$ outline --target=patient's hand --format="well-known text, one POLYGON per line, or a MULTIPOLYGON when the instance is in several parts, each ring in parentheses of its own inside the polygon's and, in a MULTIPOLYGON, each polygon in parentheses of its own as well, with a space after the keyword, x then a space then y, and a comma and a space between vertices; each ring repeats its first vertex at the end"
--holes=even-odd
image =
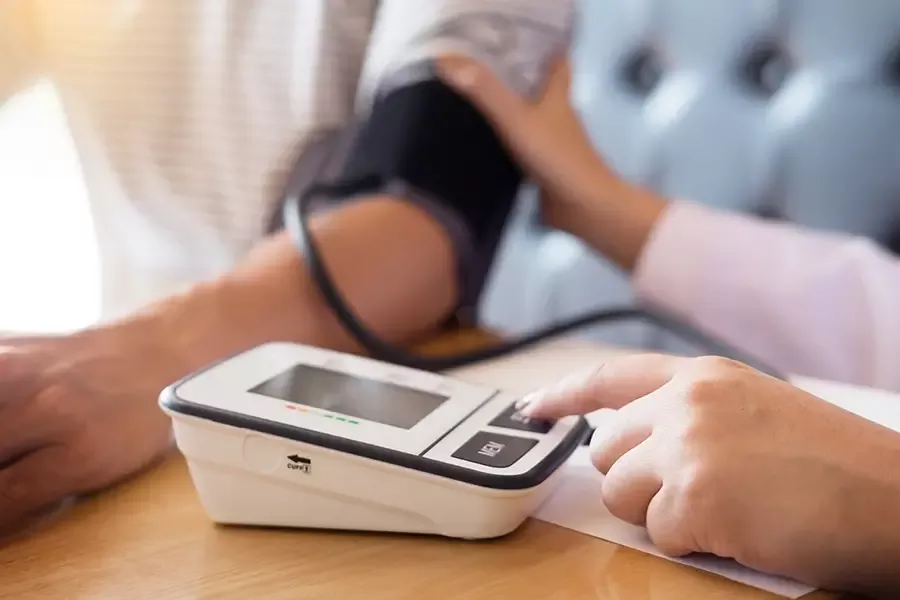
POLYGON ((764 375, 733 361, 716 358, 693 359, 640 355, 612 361, 589 379, 565 384, 525 400, 523 412, 537 418, 554 418, 609 408, 618 410, 600 423, 592 441, 592 460, 604 477, 602 501, 617 518, 645 527, 660 550, 669 554, 710 553, 734 559, 750 567, 803 580, 814 585, 881 593, 900 590, 900 571, 896 570, 900 543, 900 435, 813 396, 785 382, 764 375))
POLYGON ((176 357, 161 342, 159 332, 131 325, 91 330, 69 336, 54 336, 0 340, 0 531, 17 528, 36 514, 73 495, 91 492, 107 486, 150 464, 170 448, 170 421, 156 405, 160 391, 184 372, 176 357))

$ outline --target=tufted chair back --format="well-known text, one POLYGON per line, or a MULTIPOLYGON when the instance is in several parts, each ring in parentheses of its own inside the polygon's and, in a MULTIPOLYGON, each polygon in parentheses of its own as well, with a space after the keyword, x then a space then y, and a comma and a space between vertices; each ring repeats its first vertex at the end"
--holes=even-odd
MULTIPOLYGON (((583 0, 573 59, 574 81, 573 98, 598 149, 621 175, 672 197, 793 222, 801 226, 861 234, 900 253, 900 3, 896 0, 583 0)), ((528 329, 598 306, 632 301, 628 285, 619 273, 574 240, 541 227, 531 202, 526 199, 486 309, 488 322, 511 330, 528 329), (524 306, 521 290, 529 291, 524 306)), ((683 351, 672 339, 633 325, 589 334, 594 339, 683 351)))

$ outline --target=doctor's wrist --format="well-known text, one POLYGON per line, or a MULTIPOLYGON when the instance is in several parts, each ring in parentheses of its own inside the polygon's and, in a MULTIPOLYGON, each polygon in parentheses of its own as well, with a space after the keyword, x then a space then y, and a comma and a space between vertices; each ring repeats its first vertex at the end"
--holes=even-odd
POLYGON ((663 215, 668 205, 667 200, 650 191, 604 173, 599 173, 588 193, 568 198, 566 202, 544 201, 542 209, 549 224, 579 238, 594 250, 628 273, 635 269, 654 228, 663 215))

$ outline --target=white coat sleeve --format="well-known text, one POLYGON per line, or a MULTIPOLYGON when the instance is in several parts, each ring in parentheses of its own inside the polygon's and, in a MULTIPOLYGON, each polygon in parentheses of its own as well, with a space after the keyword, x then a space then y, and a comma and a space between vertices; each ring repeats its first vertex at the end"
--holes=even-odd
POLYGON ((635 292, 643 302, 663 308, 725 341, 788 373, 896 391, 900 390, 900 259, 868 239, 801 228, 791 224, 771 222, 688 203, 673 203, 651 236, 634 276, 635 292))

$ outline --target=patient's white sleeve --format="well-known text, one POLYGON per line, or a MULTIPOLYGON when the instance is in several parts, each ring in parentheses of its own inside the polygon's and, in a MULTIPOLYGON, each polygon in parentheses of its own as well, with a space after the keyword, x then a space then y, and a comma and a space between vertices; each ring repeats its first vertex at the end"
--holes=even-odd
POLYGON ((900 391, 900 259, 868 239, 812 230, 681 202, 672 204, 650 238, 633 278, 640 301, 662 308, 787 373, 900 391))
POLYGON ((539 90, 552 62, 569 47, 575 15, 575 0, 440 0, 415 2, 408 0, 382 0, 379 5, 359 88, 358 101, 364 110, 374 95, 395 81, 401 84, 409 78, 431 75, 415 68, 444 53, 459 53, 477 58, 494 69, 500 77, 520 93, 531 95, 539 90))

